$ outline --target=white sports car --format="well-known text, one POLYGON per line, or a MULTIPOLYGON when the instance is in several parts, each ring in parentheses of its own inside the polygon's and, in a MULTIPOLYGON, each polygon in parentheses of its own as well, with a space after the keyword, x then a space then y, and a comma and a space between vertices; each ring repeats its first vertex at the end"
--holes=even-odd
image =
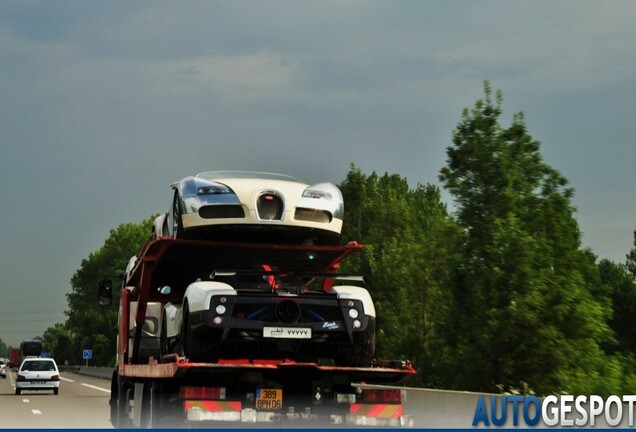
POLYGON ((155 229, 157 236, 167 236, 179 239, 196 239, 298 244, 334 245, 339 243, 344 209, 343 199, 340 190, 331 183, 308 184, 287 175, 257 172, 223 171, 210 171, 187 177, 170 185, 174 191, 172 205, 163 222, 155 229))
POLYGON ((276 245, 164 239, 154 244, 166 270, 155 274, 151 285, 160 287, 155 293, 157 304, 163 304, 160 321, 160 358, 172 354, 186 357, 192 362, 213 362, 237 359, 289 359, 312 362, 322 359, 333 359, 338 366, 370 366, 375 350, 375 308, 370 295, 363 285, 362 278, 336 274, 337 263, 351 253, 361 250, 361 245, 331 246, 276 245))

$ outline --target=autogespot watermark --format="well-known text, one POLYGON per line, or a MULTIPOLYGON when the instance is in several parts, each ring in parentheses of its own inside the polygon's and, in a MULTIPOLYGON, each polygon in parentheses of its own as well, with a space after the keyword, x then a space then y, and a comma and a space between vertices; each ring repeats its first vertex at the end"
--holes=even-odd
POLYGON ((535 426, 541 421, 547 427, 594 427, 598 422, 599 417, 604 419, 608 426, 613 427, 620 426, 625 418, 628 427, 634 427, 634 405, 636 401, 636 395, 610 396, 606 399, 597 395, 586 396, 582 395, 576 396, 571 395, 547 396, 542 400, 535 396, 509 395, 504 396, 494 395, 489 397, 480 396, 477 402, 472 424, 474 426, 510 426, 509 418, 512 422, 512 426, 535 426), (490 403, 488 408, 487 399, 490 403))

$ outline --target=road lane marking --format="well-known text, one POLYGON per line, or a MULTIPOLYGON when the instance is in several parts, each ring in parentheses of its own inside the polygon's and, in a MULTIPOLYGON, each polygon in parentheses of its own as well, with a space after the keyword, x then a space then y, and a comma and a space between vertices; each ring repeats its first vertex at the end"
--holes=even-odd
POLYGON ((81 385, 89 388, 99 390, 104 392, 111 393, 111 391, 110 390, 99 387, 84 383, 81 383, 81 385))
POLYGON ((41 415, 43 413, 40 410, 34 409, 32 410, 31 410, 33 414, 37 415, 41 415))
POLYGON ((74 380, 62 377, 60 377, 61 380, 69 382, 75 382, 74 380))
POLYGON ((28 403, 31 401, 28 399, 22 399, 22 402, 24 403, 28 403))

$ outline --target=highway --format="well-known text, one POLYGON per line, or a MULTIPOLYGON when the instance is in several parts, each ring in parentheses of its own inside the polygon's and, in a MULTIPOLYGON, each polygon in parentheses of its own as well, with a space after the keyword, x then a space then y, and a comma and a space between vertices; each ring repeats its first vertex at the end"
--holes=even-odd
MULTIPOLYGON (((54 396, 52 391, 25 391, 19 396, 15 395, 15 372, 9 372, 6 379, 0 379, 0 429, 21 428, 58 428, 62 429, 83 428, 112 428, 109 417, 110 380, 62 371, 59 395, 54 396)), ((407 390, 407 399, 404 410, 414 418, 416 427, 470 427, 478 394, 463 392, 449 392, 412 388, 407 390)), ((374 386, 381 388, 385 386, 374 386)))
POLYGON ((78 428, 112 428, 109 419, 109 408, 110 384, 108 380, 79 375, 69 372, 62 372, 59 393, 56 397, 52 391, 25 391, 19 396, 15 394, 15 372, 7 372, 7 379, 0 379, 0 428, 4 429, 15 428, 59 428, 63 429, 78 428))

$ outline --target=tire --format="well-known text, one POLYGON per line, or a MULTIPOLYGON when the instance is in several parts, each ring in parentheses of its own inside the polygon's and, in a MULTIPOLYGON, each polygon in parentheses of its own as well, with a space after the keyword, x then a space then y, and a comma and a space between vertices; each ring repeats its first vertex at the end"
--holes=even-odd
POLYGON ((162 315, 159 349, 160 349, 160 358, 162 358, 166 355, 171 353, 167 336, 167 331, 166 316, 164 312, 162 315))
MULTIPOLYGON (((141 400, 140 425, 140 429, 150 429, 156 427, 155 422, 154 408, 151 400, 154 395, 154 387, 152 382, 146 382, 143 386, 143 392, 141 400)), ((136 404, 139 401, 135 401, 136 404)))
POLYGON ((174 238, 179 239, 184 239, 184 232, 182 218, 182 213, 178 191, 175 191, 173 202, 172 210, 173 216, 173 220, 172 233, 174 238))
POLYGON ((110 410, 110 420, 112 425, 116 428, 120 427, 119 420, 119 408, 118 403, 119 399, 118 384, 118 376, 117 372, 113 372, 111 380, 111 395, 109 400, 110 410))
POLYGON ((54 395, 58 395, 59 393, 59 388, 54 388, 53 393, 54 395))
POLYGON ((336 365, 340 366, 357 367, 370 367, 374 356, 367 353, 356 350, 354 352, 344 355, 338 357, 335 361, 336 365))
POLYGON ((21 395, 21 389, 17 388, 15 390, 15 394, 17 395, 21 395))
POLYGON ((190 328, 189 323, 189 309, 187 303, 185 303, 183 313, 181 339, 183 342, 183 355, 191 362, 200 362, 213 361, 206 354, 208 350, 206 343, 196 338, 190 328))
POLYGON ((167 428, 174 429, 182 429, 185 425, 185 415, 182 402, 178 400, 171 400, 170 395, 170 390, 165 388, 161 384, 156 381, 149 381, 144 384, 142 406, 140 423, 142 428, 163 429, 167 428))
POLYGON ((350 351, 345 351, 334 360, 338 366, 367 367, 371 366, 375 352, 375 322, 371 321, 363 335, 359 335, 355 340, 357 341, 356 345, 350 351))
POLYGON ((129 394, 127 390, 130 386, 125 383, 123 379, 115 372, 111 381, 111 398, 109 402, 110 404, 110 421, 114 428, 131 428, 132 426, 128 415, 128 411, 130 406, 128 400, 129 394))

